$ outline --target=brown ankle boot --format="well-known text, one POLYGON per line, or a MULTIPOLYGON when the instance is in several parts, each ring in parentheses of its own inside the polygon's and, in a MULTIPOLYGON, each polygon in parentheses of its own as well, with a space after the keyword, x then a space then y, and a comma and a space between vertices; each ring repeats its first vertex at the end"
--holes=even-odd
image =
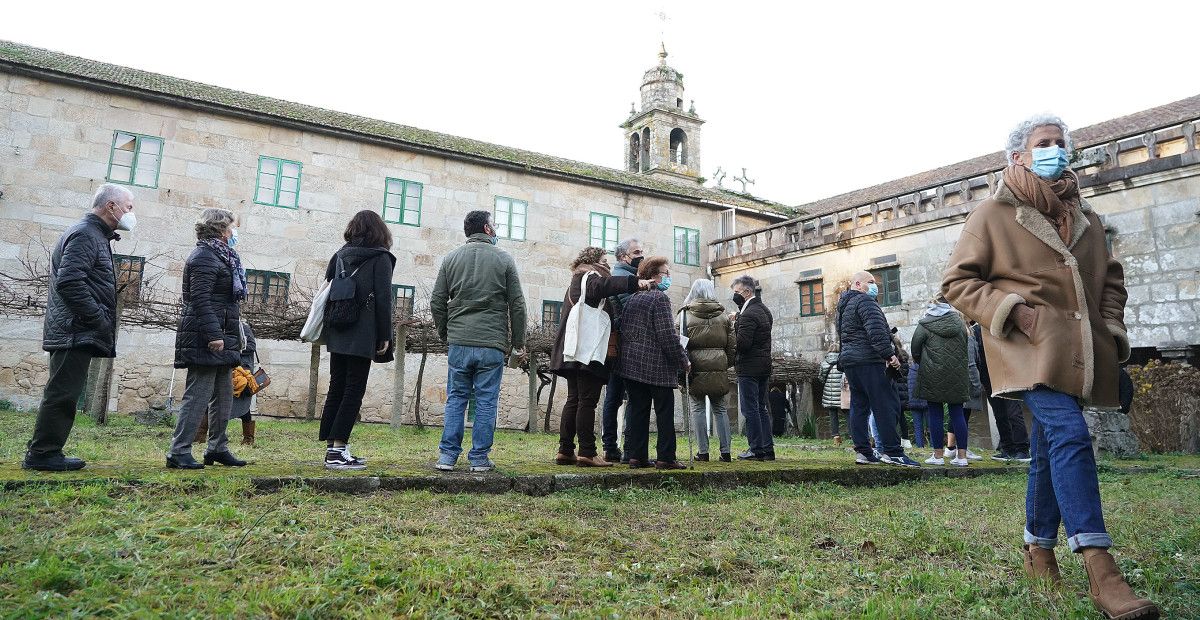
POLYGON ((207 443, 208 421, 207 411, 202 416, 200 423, 193 440, 193 443, 207 443))
POLYGON ((1090 582, 1090 596, 1096 607, 1110 620, 1153 620, 1160 617, 1160 611, 1156 604, 1146 599, 1139 598, 1125 580, 1108 550, 1103 548, 1090 547, 1084 549, 1082 553, 1086 571, 1090 582))
POLYGON ((1045 549, 1036 545, 1028 545, 1023 546, 1024 565, 1026 573, 1033 580, 1047 580, 1056 585, 1061 584, 1061 575, 1053 549, 1045 549))
POLYGON ((255 442, 256 425, 255 421, 251 420, 242 422, 242 433, 243 431, 242 445, 254 446, 255 442))

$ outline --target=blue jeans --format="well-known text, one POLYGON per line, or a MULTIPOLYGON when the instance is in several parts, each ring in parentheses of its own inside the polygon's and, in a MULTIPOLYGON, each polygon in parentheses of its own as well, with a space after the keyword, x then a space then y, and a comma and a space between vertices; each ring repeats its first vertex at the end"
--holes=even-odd
POLYGON ((617 437, 617 429, 618 425, 617 414, 626 394, 624 378, 614 371, 610 375, 609 381, 605 391, 605 397, 602 414, 602 444, 606 454, 614 454, 620 451, 624 446, 618 446, 617 437))
POLYGON ((900 412, 900 402, 897 394, 885 372, 885 364, 881 363, 869 364, 846 367, 844 372, 851 390, 850 429, 856 452, 871 455, 871 449, 868 437, 868 416, 873 413, 876 417, 882 445, 878 447, 880 453, 890 456, 904 456, 897 428, 897 417, 900 412))
MULTIPOLYGON (((930 442, 933 449, 944 449, 945 443, 944 403, 929 401, 927 410, 929 422, 930 442)), ((964 412, 963 404, 948 404, 951 430, 955 436, 957 449, 965 450, 967 446, 967 423, 964 412)))
POLYGON ((913 443, 918 447, 925 448, 925 432, 927 424, 927 408, 915 407, 911 409, 913 421, 914 436, 913 443))
POLYGON ((453 465, 461 453, 467 407, 473 393, 476 405, 472 433, 472 448, 468 455, 469 462, 473 465, 486 465, 493 442, 497 413, 497 405, 504 365, 504 355, 500 350, 488 347, 463 346, 450 344, 448 350, 447 401, 444 414, 444 428, 440 444, 439 462, 453 465))
POLYGON ((772 429, 772 421, 768 406, 768 383, 769 377, 738 376, 738 386, 739 410, 746 421, 746 435, 748 440, 750 451, 759 456, 774 452, 772 429))
POLYGON ((871 436, 877 449, 882 445, 882 441, 875 418, 874 413, 868 415, 868 428, 871 436))
POLYGON ((1071 550, 1078 553, 1084 547, 1108 548, 1113 545, 1104 523, 1095 461, 1089 432, 1076 397, 1043 387, 1023 393, 1023 400, 1033 414, 1031 441, 1031 460, 1027 488, 1025 542, 1051 550, 1056 544, 1060 523, 1064 524, 1071 550))

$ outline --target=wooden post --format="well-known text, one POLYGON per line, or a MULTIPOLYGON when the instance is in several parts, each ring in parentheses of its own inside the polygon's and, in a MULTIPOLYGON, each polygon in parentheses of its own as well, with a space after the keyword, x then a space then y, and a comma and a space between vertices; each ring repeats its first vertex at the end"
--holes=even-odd
POLYGON ((814 417, 813 396, 813 384, 809 381, 804 381, 800 386, 798 401, 793 405, 801 430, 810 422, 812 422, 814 431, 813 437, 815 438, 816 434, 816 425, 814 417))
POLYGON ((402 421, 405 387, 405 365, 407 348, 406 344, 408 328, 407 324, 401 323, 396 325, 395 334, 396 341, 395 346, 395 365, 393 379, 393 403, 390 424, 391 429, 400 429, 402 421))
MULTIPOLYGON (((114 366, 112 357, 93 358, 89 366, 88 379, 89 393, 85 403, 85 413, 93 419, 97 425, 103 425, 107 423, 107 408, 112 385, 114 366)), ((118 336, 125 304, 119 294, 114 319, 114 347, 118 336)))
POLYGON ((424 372, 428 355, 428 344, 425 339, 427 331, 422 338, 422 354, 415 388, 414 403, 414 412, 415 422, 418 429, 423 430, 424 426, 421 416, 420 410, 421 406, 424 372))
POLYGON ((315 419, 317 400, 320 358, 321 356, 321 345, 314 343, 311 347, 309 378, 308 397, 306 405, 306 419, 311 420, 315 419))
POLYGON ((537 432, 541 426, 538 424, 540 411, 538 406, 537 389, 538 378, 537 375, 537 354, 533 351, 528 351, 528 404, 527 409, 528 413, 527 432, 537 432))

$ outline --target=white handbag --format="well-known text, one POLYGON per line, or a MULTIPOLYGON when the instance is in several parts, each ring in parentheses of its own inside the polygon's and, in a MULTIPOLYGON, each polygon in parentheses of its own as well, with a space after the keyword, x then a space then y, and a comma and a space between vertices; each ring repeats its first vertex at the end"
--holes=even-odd
POLYGON ((611 321, 608 314, 599 307, 592 307, 586 303, 587 280, 596 272, 588 272, 582 278, 580 288, 580 299, 572 308, 567 318, 564 337, 563 360, 569 362, 576 362, 586 365, 594 361, 601 363, 606 362, 611 326, 611 321))
POLYGON ((325 308, 330 292, 330 282, 327 281, 318 293, 314 296, 308 317, 301 331, 300 336, 303 341, 318 344, 322 342, 325 308))

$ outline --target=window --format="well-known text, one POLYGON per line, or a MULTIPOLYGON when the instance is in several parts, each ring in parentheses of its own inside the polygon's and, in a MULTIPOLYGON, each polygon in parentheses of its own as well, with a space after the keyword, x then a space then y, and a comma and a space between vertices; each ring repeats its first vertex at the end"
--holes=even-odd
POLYGON ((561 315, 563 302, 549 301, 543 301, 542 312, 542 325, 545 327, 554 326, 558 326, 561 320, 561 315))
POLYGON ((258 168, 254 203, 289 208, 298 208, 298 199, 301 171, 301 164, 297 162, 264 156, 260 156, 258 168))
POLYGON ((247 282, 247 301, 252 304, 277 305, 285 305, 288 301, 288 297, 290 285, 290 274, 256 270, 247 270, 246 274, 247 282))
POLYGON ((163 144, 162 138, 117 131, 114 135, 110 156, 107 179, 112 182, 152 188, 157 188, 163 144))
POLYGON ((619 235, 619 220, 616 216, 612 216, 599 213, 590 213, 590 246, 603 248, 610 252, 615 253, 619 235))
POLYGON ((806 281, 799 284, 800 298, 800 316, 814 316, 823 315, 825 311, 824 307, 823 280, 806 281))
POLYGON ((700 264, 699 231, 694 229, 679 227, 674 227, 674 262, 678 264, 691 265, 697 266, 700 264))
POLYGON ((495 199, 495 211, 493 219, 496 226, 496 234, 503 238, 522 241, 526 239, 526 227, 528 204, 524 201, 498 196, 495 199))
POLYGON ((140 298, 140 293, 143 281, 143 277, 145 258, 141 257, 116 254, 112 256, 116 275, 117 292, 119 300, 126 304, 135 304, 140 298))
POLYGON ((384 222, 413 226, 420 226, 421 206, 423 187, 421 183, 401 179, 387 178, 385 182, 385 194, 383 214, 384 222))
POLYGON ((869 271, 875 277, 879 290, 878 302, 882 306, 893 306, 900 305, 901 301, 899 266, 895 266, 881 269, 869 271))
POLYGON ((407 285, 397 285, 392 285, 394 301, 394 307, 393 312, 395 318, 412 318, 415 297, 415 287, 407 285))

